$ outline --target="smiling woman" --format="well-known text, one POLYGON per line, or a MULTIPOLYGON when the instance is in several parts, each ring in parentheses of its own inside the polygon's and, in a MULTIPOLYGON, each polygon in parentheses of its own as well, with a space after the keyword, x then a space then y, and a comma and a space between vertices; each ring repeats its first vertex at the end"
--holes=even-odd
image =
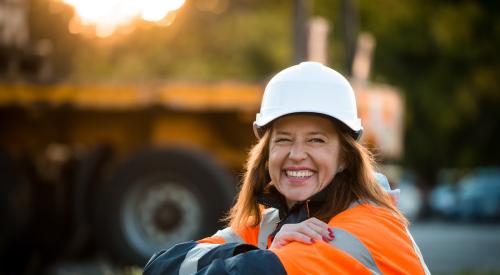
POLYGON ((272 128, 270 145, 269 162, 270 177, 276 188, 286 199, 289 209, 297 202, 303 201, 320 191, 330 183, 337 172, 341 171, 343 165, 339 160, 339 140, 337 132, 331 120, 327 118, 316 115, 297 114, 283 117, 277 120, 272 128))
POLYGON ((105 37, 111 35, 120 27, 130 25, 137 18, 152 22, 158 22, 164 19, 170 13, 182 7, 186 0, 170 0, 166 1, 146 0, 141 1, 131 0, 108 0, 104 1, 96 0, 61 0, 65 3, 74 7, 76 15, 70 24, 70 31, 74 33, 83 31, 85 26, 95 26, 96 34, 101 37, 105 37))
POLYGON ((392 202, 391 197, 377 180, 370 154, 357 140, 361 135, 362 127, 358 118, 354 92, 346 79, 334 70, 315 62, 305 62, 283 70, 271 79, 265 90, 260 111, 254 123, 254 129, 259 141, 250 151, 242 186, 235 203, 228 216, 229 227, 208 238, 179 244, 153 256, 144 269, 144 274, 387 274, 425 274, 429 273, 418 248, 407 229, 407 221, 392 202))

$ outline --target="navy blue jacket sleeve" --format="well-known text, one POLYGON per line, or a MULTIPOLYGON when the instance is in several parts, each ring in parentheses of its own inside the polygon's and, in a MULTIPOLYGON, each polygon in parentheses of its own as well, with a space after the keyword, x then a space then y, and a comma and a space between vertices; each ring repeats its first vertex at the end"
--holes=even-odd
MULTIPOLYGON (((246 244, 228 243, 226 244, 218 245, 200 258, 197 264, 197 274, 286 274, 282 265, 277 256, 269 250, 261 250, 254 246, 246 244)), ((186 254, 198 244, 193 241, 176 245, 170 249, 161 251, 153 256, 146 265, 143 274, 149 275, 168 274, 178 274, 182 263, 185 261, 186 254)))
POLYGON ((257 249, 228 258, 224 259, 216 259, 210 264, 201 269, 195 274, 202 275, 222 275, 229 274, 252 275, 258 274, 261 275, 286 275, 286 272, 278 257, 272 252, 268 250, 257 249))
POLYGON ((187 253, 198 244, 193 241, 178 244, 167 250, 163 250, 154 254, 148 262, 144 268, 143 274, 147 275, 170 274, 178 274, 180 266, 184 260, 187 253))

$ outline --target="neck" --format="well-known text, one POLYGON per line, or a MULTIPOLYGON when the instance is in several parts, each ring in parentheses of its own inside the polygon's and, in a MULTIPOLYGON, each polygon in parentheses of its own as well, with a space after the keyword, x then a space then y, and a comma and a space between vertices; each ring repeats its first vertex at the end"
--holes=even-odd
POLYGON ((286 202, 288 210, 290 210, 297 202, 298 201, 294 201, 286 199, 286 202))

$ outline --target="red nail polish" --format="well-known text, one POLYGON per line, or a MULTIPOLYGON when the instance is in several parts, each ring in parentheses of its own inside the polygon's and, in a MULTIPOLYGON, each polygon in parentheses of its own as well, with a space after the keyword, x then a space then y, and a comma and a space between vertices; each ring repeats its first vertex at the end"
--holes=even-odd
POLYGON ((311 238, 311 243, 315 243, 315 239, 311 238))

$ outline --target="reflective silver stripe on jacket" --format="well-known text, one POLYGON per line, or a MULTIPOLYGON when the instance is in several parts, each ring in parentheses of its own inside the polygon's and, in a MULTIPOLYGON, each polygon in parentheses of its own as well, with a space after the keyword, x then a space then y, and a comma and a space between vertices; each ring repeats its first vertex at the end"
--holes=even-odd
POLYGON ((201 243, 192 248, 186 255, 185 258, 180 267, 179 272, 180 275, 184 275, 193 274, 197 272, 199 259, 202 257, 211 250, 216 247, 220 245, 218 244, 213 244, 201 243))
POLYGON ((276 229, 277 224, 279 221, 279 213, 278 209, 273 208, 269 208, 264 211, 262 219, 260 224, 260 228, 258 238, 258 244, 257 246, 261 249, 265 249, 267 248, 268 238, 271 233, 276 229))
POLYGON ((429 275, 431 274, 425 262, 418 246, 414 240, 408 228, 406 228, 406 230, 412 242, 413 246, 414 249, 419 259, 423 269, 424 269, 424 273, 427 275, 429 275))
POLYGON ((244 242, 238 234, 233 231, 230 227, 228 227, 222 230, 218 230, 212 237, 221 237, 224 239, 225 243, 244 243, 244 242))
POLYGON ((374 274, 383 274, 377 266, 371 254, 364 244, 352 234, 342 229, 338 228, 333 228, 335 239, 329 243, 331 244, 340 250, 348 254, 354 258, 362 264, 374 274))

